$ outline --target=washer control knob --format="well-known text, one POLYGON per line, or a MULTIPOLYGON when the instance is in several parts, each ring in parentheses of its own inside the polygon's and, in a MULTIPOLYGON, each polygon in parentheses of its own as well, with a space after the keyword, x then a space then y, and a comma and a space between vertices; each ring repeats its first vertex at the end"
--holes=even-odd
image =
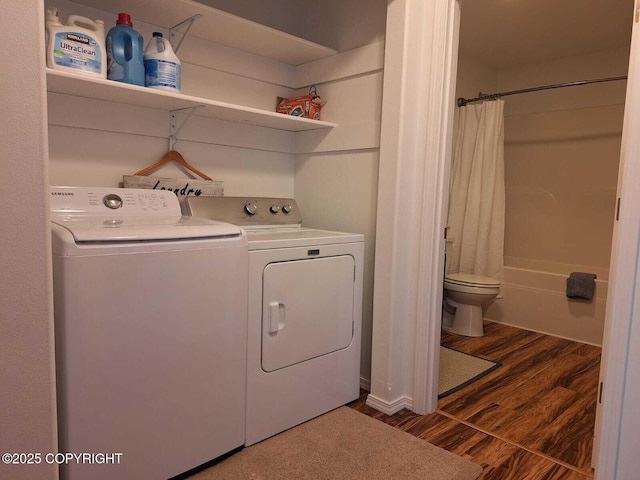
POLYGON ((250 203, 245 204, 244 209, 244 211, 248 214, 252 216, 256 214, 257 210, 257 205, 254 203, 248 202, 250 203))
POLYGON ((270 206, 270 211, 272 214, 276 214, 280 211, 280 207, 279 206, 274 204, 270 206))
POLYGON ((103 203, 106 207, 110 209, 114 209, 114 210, 122 207, 123 203, 122 198, 119 196, 115 194, 108 194, 103 197, 103 203))
POLYGON ((293 208, 290 204, 286 204, 282 206, 282 210, 285 214, 289 214, 292 210, 293 208))

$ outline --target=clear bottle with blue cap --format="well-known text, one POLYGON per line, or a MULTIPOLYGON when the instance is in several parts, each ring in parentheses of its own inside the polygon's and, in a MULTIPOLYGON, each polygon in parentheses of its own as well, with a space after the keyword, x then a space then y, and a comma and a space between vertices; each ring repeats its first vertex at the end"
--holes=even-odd
POLYGON ((181 88, 181 62, 175 53, 169 41, 165 38, 161 32, 153 32, 153 36, 144 52, 145 82, 146 87, 179 93, 181 88))

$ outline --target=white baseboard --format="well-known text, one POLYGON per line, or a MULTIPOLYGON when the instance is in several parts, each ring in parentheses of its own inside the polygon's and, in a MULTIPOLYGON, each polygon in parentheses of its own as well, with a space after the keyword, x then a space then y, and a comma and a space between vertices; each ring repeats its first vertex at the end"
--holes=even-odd
POLYGON ((367 397, 366 404, 375 409, 390 416, 405 408, 411 410, 413 405, 413 400, 409 397, 403 396, 391 402, 386 401, 369 394, 367 397))

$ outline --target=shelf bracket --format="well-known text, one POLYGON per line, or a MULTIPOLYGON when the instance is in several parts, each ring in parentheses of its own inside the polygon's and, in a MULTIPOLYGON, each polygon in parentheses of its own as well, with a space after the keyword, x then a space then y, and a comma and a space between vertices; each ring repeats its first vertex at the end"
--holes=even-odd
POLYGON ((175 150, 175 145, 178 141, 177 136, 180 131, 188 121, 195 110, 204 106, 205 105, 198 105, 194 106, 170 111, 169 141, 169 150, 175 150), (179 123, 176 115, 179 113, 184 113, 185 111, 187 115, 181 123, 179 123))
POLYGON ((194 22, 199 19, 204 15, 201 14, 197 14, 170 28, 169 33, 169 39, 175 54, 177 52, 181 45, 184 39, 191 28, 194 22), (184 27, 184 31, 180 30, 184 27))

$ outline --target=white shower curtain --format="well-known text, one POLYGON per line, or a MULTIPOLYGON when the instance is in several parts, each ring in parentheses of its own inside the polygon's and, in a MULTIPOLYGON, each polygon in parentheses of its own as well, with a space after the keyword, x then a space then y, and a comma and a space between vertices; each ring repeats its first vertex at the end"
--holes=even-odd
POLYGON ((448 221, 449 229, 447 236, 449 243, 446 260, 448 273, 462 272, 488 276, 502 281, 503 273, 504 228, 505 208, 504 167, 504 101, 496 100, 466 106, 459 109, 454 136, 454 146, 451 175, 448 221))

